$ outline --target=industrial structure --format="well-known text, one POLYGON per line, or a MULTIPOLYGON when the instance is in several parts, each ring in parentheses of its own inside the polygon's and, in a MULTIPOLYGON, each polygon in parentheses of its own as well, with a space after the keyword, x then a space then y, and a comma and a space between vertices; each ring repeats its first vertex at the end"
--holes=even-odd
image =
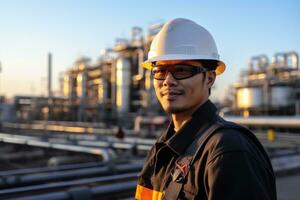
POLYGON ((128 127, 132 127, 137 113, 155 113, 160 112, 160 107, 155 97, 151 81, 151 72, 144 69, 140 65, 146 57, 152 41, 154 37, 159 31, 163 24, 159 23, 150 26, 145 37, 142 29, 138 27, 132 27, 131 39, 117 39, 113 47, 101 51, 101 55, 96 63, 92 63, 88 57, 81 57, 76 60, 71 68, 61 73, 60 78, 60 96, 54 95, 52 88, 52 54, 48 53, 47 69, 48 67, 47 96, 42 97, 30 96, 16 96, 7 108, 1 113, 3 121, 20 122, 31 122, 35 120, 58 121, 100 122, 107 124, 120 124, 128 127))
POLYGON ((256 56, 251 58, 248 69, 241 74, 241 78, 239 82, 233 84, 231 92, 233 101, 230 109, 229 114, 241 115, 245 117, 252 116, 290 115, 300 115, 300 80, 299 57, 296 52, 284 52, 282 53, 276 53, 273 57, 271 63, 266 55, 256 56))
MULTIPOLYGON (((1 110, 2 121, 24 123, 38 120, 51 121, 62 121, 102 123, 105 127, 118 126, 138 130, 147 129, 151 132, 168 121, 165 116, 162 120, 162 111, 156 99, 151 79, 151 72, 139 66, 145 60, 154 36, 158 33, 163 24, 159 23, 150 26, 146 35, 140 27, 132 27, 131 39, 117 39, 113 47, 102 50, 98 60, 94 63, 87 57, 81 57, 76 60, 71 68, 61 73, 60 82, 60 96, 54 95, 52 88, 52 54, 48 53, 48 76, 47 97, 16 96, 9 107, 2 104, 1 110)), ((269 118, 273 116, 300 116, 300 80, 299 57, 297 52, 291 52, 275 53, 270 63, 266 55, 251 57, 248 69, 243 72, 240 80, 232 85, 229 99, 231 100, 225 105, 226 109, 221 109, 221 113, 228 115, 234 115, 246 117, 261 116, 269 118)), ((225 107, 221 103, 220 108, 225 107)))
MULTIPOLYGON (((136 185, 136 178, 143 165, 144 158, 155 142, 155 138, 161 134, 161 129, 168 124, 168 119, 162 111, 156 99, 151 79, 151 72, 143 69, 140 65, 145 59, 153 39, 163 24, 155 24, 150 26, 145 38, 141 28, 137 27, 132 28, 132 36, 130 40, 124 39, 117 39, 115 45, 111 48, 102 50, 98 61, 94 63, 87 57, 78 58, 72 67, 66 71, 62 72, 60 79, 60 96, 55 95, 52 89, 52 53, 48 54, 47 66, 48 70, 47 96, 15 96, 8 105, 4 97, 0 97, 0 160, 3 164, 0 168, 0 199, 36 199, 40 200, 71 199, 129 199, 133 197, 136 185), (118 136, 119 130, 124 132, 122 137, 118 136)), ((223 111, 226 119, 246 126, 252 129, 265 147, 271 159, 272 165, 277 177, 298 172, 300 164, 300 80, 299 57, 296 52, 276 53, 270 63, 266 55, 254 56, 250 61, 249 68, 241 74, 241 80, 233 85, 231 89, 232 100, 223 111)))
POLYGON ((101 56, 96 64, 91 64, 88 58, 81 58, 77 60, 72 68, 65 72, 62 85, 63 93, 66 100, 64 110, 71 116, 73 121, 107 121, 111 122, 119 119, 118 123, 126 124, 126 121, 131 118, 133 119, 136 115, 135 114, 147 110, 151 111, 160 109, 154 96, 154 92, 151 86, 151 72, 147 71, 140 67, 147 54, 149 47, 154 36, 161 28, 162 24, 155 24, 150 27, 145 39, 141 28, 137 27, 132 27, 132 37, 130 41, 123 39, 117 39, 115 45, 110 49, 106 49, 102 51, 101 56), (124 122, 124 115, 126 119, 124 122))

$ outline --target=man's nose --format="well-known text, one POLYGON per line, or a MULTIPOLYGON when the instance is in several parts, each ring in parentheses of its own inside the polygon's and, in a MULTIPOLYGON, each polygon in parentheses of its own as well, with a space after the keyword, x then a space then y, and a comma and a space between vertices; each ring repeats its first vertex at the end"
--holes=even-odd
POLYGON ((176 85, 178 82, 177 81, 173 76, 171 72, 168 72, 166 77, 163 83, 163 85, 167 86, 168 84, 168 86, 171 85, 176 85))

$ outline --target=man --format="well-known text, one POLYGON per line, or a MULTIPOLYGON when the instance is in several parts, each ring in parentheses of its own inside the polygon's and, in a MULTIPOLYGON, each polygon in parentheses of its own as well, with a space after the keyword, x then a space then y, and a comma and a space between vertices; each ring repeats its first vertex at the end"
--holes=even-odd
POLYGON ((194 22, 186 19, 174 19, 165 24, 152 42, 147 61, 141 65, 146 68, 152 70, 155 91, 158 99, 164 110, 172 115, 172 121, 167 130, 157 141, 148 154, 144 167, 139 175, 135 198, 143 200, 170 199, 198 199, 221 200, 237 199, 241 200, 248 199, 276 199, 275 177, 269 158, 261 145, 254 135, 247 129, 230 122, 224 120, 216 114, 216 107, 208 100, 210 89, 214 83, 216 76, 222 73, 225 69, 225 64, 220 60, 214 40, 208 31, 194 22))

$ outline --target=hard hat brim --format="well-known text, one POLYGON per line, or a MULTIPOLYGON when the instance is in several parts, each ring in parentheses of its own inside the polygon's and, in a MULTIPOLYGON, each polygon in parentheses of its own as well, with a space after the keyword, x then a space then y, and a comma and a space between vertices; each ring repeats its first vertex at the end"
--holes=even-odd
POLYGON ((146 69, 151 70, 152 68, 152 63, 158 61, 162 61, 181 60, 214 60, 218 61, 218 66, 217 66, 215 71, 217 76, 218 75, 222 74, 225 71, 226 67, 225 63, 223 61, 210 57, 206 56, 202 56, 196 55, 198 56, 188 55, 164 55, 166 56, 161 56, 152 58, 147 60, 142 63, 140 65, 146 69))

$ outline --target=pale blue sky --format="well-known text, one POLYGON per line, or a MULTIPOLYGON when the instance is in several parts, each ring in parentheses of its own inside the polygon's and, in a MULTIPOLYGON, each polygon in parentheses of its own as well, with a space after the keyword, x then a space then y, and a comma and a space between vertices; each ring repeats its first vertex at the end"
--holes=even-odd
POLYGON ((179 0, 161 1, 150 1, 134 0, 130 1, 82 0, 25 0, 0 0, 0 60, 3 69, 0 75, 0 94, 4 94, 9 96, 21 94, 46 94, 47 53, 51 51, 53 55, 53 77, 54 89, 58 90, 58 73, 71 67, 76 58, 82 55, 90 57, 94 63, 97 59, 101 49, 113 46, 116 38, 130 36, 130 31, 133 26, 139 26, 143 28, 145 33, 149 24, 159 21, 165 21, 179 17, 188 18, 197 22, 209 30, 215 38, 221 57, 227 65, 227 69, 224 75, 218 77, 215 94, 220 97, 224 96, 224 88, 230 83, 236 81, 241 70, 246 68, 250 57, 264 53, 270 57, 277 52, 294 50, 300 53, 300 1, 294 0, 279 1, 269 0, 261 1, 257 0, 247 1, 238 0, 210 1, 183 1, 179 0))

